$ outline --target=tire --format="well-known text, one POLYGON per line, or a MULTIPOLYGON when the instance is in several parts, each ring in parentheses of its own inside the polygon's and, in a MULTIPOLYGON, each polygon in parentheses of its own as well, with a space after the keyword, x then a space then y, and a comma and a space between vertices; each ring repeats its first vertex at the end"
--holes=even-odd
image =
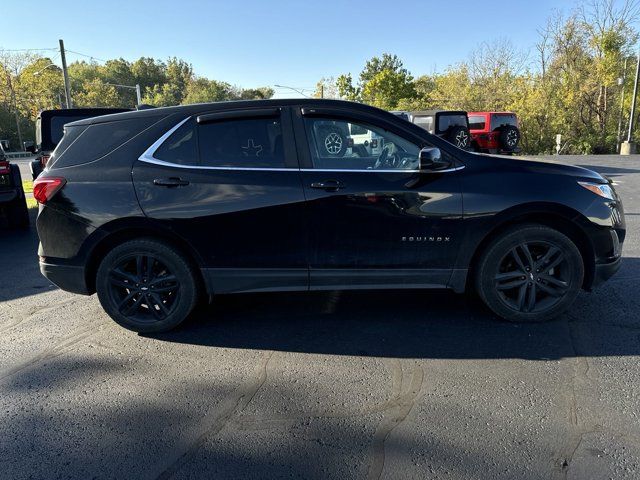
POLYGON ((327 126, 322 128, 319 130, 320 136, 320 148, 324 148, 324 153, 329 156, 334 157, 342 157, 345 153, 347 149, 347 140, 344 134, 340 128, 333 126, 327 126))
POLYGON ((568 237, 556 230, 542 225, 528 224, 511 228, 495 239, 479 258, 476 271, 475 284, 477 292, 482 300, 495 314, 508 321, 521 322, 538 322, 550 320, 559 315, 572 305, 582 286, 584 275, 584 266, 581 254, 576 246, 568 237))
POLYGON ((22 183, 21 175, 18 166, 12 163, 11 168, 11 173, 13 184, 17 187, 18 195, 7 208, 7 217, 10 228, 25 229, 29 228, 30 224, 30 218, 25 195, 22 183))
POLYGON ((499 138, 501 149, 507 152, 511 152, 516 149, 520 141, 521 136, 520 132, 518 128, 514 126, 506 126, 501 129, 500 133, 499 138))
POLYGON ((198 300, 198 290, 195 274, 188 261, 172 247, 162 242, 147 238, 142 238, 128 241, 112 249, 100 263, 96 276, 96 288, 99 300, 106 313, 119 324, 127 329, 142 333, 161 332, 171 330, 183 322, 192 311, 198 300))
POLYGON ((468 129, 464 126, 454 126, 449 128, 446 135, 446 139, 457 147, 465 150, 469 147, 471 139, 470 133, 468 129))

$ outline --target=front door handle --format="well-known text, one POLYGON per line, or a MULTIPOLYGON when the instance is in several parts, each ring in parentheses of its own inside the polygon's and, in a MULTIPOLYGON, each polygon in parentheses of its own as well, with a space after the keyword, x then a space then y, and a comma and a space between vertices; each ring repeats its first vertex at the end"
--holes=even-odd
POLYGON ((321 189, 327 191, 336 191, 345 188, 345 185, 341 182, 334 180, 329 180, 322 182, 315 182, 311 184, 311 188, 317 189, 321 189))
POLYGON ((184 180, 180 178, 174 177, 169 178, 161 178, 153 180, 153 184, 159 186, 172 187, 185 186, 189 185, 189 180, 184 180))

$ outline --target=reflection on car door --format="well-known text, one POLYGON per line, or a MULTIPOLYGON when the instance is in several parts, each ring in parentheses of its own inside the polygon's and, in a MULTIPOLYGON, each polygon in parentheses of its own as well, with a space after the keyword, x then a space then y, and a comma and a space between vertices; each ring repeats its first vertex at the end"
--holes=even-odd
POLYGON ((302 168, 302 180, 309 207, 310 283, 312 289, 335 288, 339 286, 370 288, 398 285, 423 287, 448 285, 460 243, 462 200, 458 173, 455 168, 443 173, 419 173, 417 156, 421 146, 388 130, 389 126, 372 126, 365 121, 320 109, 302 109, 295 114, 296 131, 302 168), (388 150, 400 151, 399 158, 406 160, 406 164, 375 165, 380 158, 379 153, 358 154, 362 149, 346 133, 342 140, 350 147, 343 153, 332 155, 326 150, 321 128, 316 127, 333 123, 336 130, 348 131, 352 124, 373 131, 388 150))

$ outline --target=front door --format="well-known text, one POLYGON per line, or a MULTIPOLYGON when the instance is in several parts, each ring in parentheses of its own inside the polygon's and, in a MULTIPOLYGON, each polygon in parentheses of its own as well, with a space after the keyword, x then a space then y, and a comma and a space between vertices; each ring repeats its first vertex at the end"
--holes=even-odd
POLYGON ((419 172, 419 151, 427 143, 388 124, 376 124, 375 117, 363 119, 348 113, 319 109, 301 109, 295 114, 297 142, 302 163, 302 180, 309 207, 310 249, 310 283, 312 289, 334 288, 340 286, 370 288, 390 286, 440 287, 448 284, 461 240, 462 201, 459 177, 461 166, 452 159, 452 168, 438 173, 419 172))
POLYGON ((185 239, 198 254, 209 286, 214 293, 292 288, 307 289, 308 281, 305 205, 291 127, 290 111, 286 108, 263 108, 247 110, 232 110, 194 116, 182 120, 157 147, 152 147, 134 164, 133 177, 137 195, 144 213, 162 227, 173 231, 185 239))

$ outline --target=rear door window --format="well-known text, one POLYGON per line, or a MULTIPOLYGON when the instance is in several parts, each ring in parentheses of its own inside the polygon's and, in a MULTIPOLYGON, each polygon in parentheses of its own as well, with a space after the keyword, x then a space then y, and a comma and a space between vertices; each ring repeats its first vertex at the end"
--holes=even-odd
POLYGON ((156 158, 171 163, 182 165, 196 165, 198 162, 198 154, 195 124, 195 120, 191 118, 183 124, 157 149, 153 155, 156 158))
POLYGON ((250 118, 222 120, 198 125, 198 142, 201 165, 213 167, 257 168, 285 168, 285 160, 283 148, 282 126, 279 118, 273 117, 250 118))
POLYGON ((467 126, 468 121, 466 115, 460 114, 452 114, 454 115, 446 114, 438 115, 438 133, 446 132, 450 127, 457 126, 467 126))
POLYGON ((491 118, 491 129, 494 130, 504 126, 517 126, 517 120, 516 115, 510 114, 494 114, 491 118))

